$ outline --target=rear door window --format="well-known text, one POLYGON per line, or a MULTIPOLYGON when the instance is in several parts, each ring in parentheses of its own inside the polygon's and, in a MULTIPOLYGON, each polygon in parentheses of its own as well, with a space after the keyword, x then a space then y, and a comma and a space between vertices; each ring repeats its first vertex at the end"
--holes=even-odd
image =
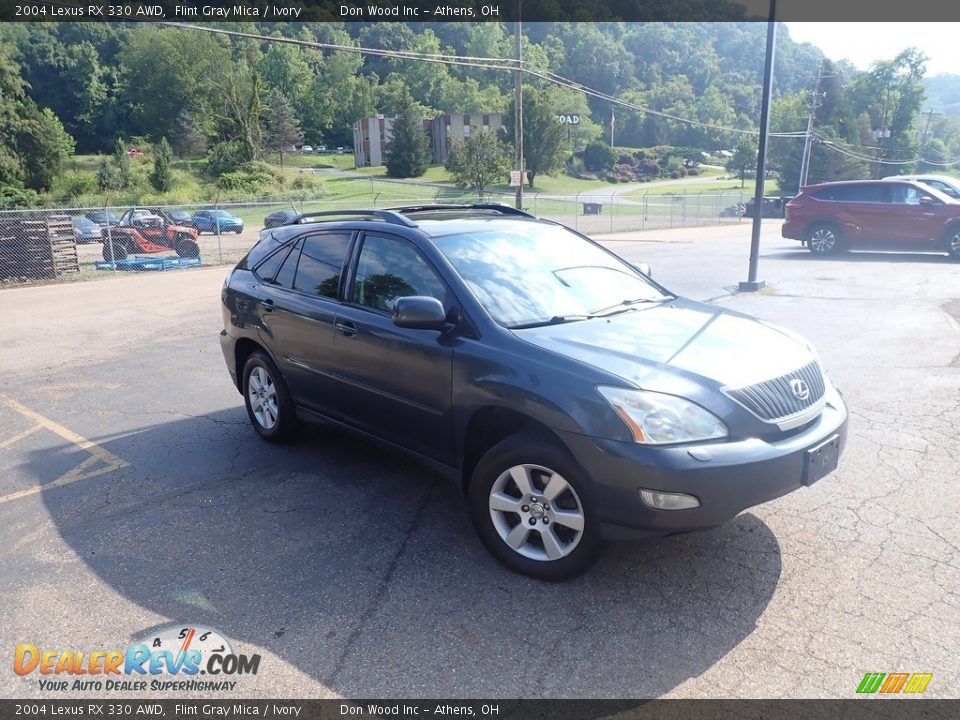
POLYGON ((349 249, 352 233, 340 231, 320 233, 308 236, 303 243, 295 273, 294 288, 305 293, 334 299, 338 298, 339 288, 347 253, 349 249))

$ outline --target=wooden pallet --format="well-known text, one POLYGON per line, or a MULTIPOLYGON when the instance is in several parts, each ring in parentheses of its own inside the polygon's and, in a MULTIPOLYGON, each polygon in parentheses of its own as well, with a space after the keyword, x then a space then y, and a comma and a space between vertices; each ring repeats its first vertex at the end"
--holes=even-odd
POLYGON ((0 223, 0 279, 15 280, 50 279, 63 274, 79 272, 80 268, 72 221, 67 215, 56 215, 36 220, 5 218, 0 223))

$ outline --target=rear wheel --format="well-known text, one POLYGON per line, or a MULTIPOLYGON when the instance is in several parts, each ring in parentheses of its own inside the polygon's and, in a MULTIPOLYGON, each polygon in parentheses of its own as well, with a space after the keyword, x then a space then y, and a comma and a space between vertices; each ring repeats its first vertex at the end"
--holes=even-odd
POLYGON ((839 251, 841 247, 841 240, 839 231, 835 226, 827 224, 815 224, 809 229, 807 240, 807 245, 812 254, 819 255, 825 255, 834 253, 839 251))
POLYGON ((601 544, 599 524, 592 507, 589 488, 579 468, 566 452, 554 442, 532 435, 521 434, 507 438, 489 450, 478 463, 470 483, 469 496, 472 518, 478 534, 489 551, 502 563, 516 572, 543 580, 556 582, 572 578, 585 572, 595 560, 601 544))
POLYGON ((243 378, 243 392, 248 415, 257 433, 266 440, 272 442, 279 442, 288 438, 293 431, 297 423, 294 405, 281 374, 272 361, 265 353, 257 351, 251 354, 244 365, 243 378))
POLYGON ((957 224, 950 227, 946 233, 945 242, 945 247, 950 256, 956 259, 960 259, 960 224, 957 224))
POLYGON ((179 257, 191 258, 199 257, 199 246, 191 237, 182 236, 174 240, 174 247, 179 257))

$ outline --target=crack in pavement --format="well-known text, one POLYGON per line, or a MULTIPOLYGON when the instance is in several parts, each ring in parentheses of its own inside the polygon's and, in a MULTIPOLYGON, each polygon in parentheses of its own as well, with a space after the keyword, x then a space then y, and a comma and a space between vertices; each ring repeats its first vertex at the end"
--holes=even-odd
POLYGON ((333 669, 322 681, 327 687, 332 687, 343 669, 347 659, 358 641, 369 619, 372 618, 392 580, 400 560, 405 553, 407 547, 415 532, 419 528, 426 509, 436 487, 436 482, 432 482, 418 505, 411 521, 404 533, 396 552, 390 560, 385 573, 372 594, 373 599, 360 616, 354 628, 349 634, 337 659, 333 669))

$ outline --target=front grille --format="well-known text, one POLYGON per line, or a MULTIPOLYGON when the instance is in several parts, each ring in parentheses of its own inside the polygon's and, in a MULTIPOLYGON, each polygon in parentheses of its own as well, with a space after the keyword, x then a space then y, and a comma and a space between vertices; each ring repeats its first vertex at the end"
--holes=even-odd
POLYGON ((796 415, 815 406, 823 397, 825 392, 824 380, 817 362, 815 361, 791 373, 744 388, 726 390, 727 394, 761 419, 767 421, 776 421, 796 415), (791 386, 791 382, 796 380, 803 381, 810 392, 804 401, 797 397, 791 386))

